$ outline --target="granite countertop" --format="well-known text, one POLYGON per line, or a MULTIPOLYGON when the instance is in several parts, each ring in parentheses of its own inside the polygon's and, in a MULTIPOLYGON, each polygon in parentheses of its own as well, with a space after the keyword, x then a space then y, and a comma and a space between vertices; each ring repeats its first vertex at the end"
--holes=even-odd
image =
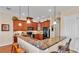
POLYGON ((25 31, 28 32, 32 32, 34 34, 43 34, 43 31, 25 31))
POLYGON ((65 38, 61 38, 61 40, 59 40, 57 36, 57 38, 48 39, 42 40, 38 40, 33 38, 21 36, 17 36, 20 38, 29 43, 38 48, 42 50, 44 50, 50 47, 63 40, 65 38))

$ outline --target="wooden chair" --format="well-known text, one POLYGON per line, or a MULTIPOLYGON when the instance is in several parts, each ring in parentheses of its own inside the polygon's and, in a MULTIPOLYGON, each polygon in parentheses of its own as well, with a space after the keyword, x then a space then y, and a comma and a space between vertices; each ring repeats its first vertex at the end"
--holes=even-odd
POLYGON ((70 43, 72 39, 70 37, 69 41, 65 44, 65 46, 60 45, 59 47, 58 45, 58 50, 60 53, 63 52, 65 53, 66 52, 70 53, 70 47, 69 49, 70 43))
POLYGON ((13 39, 13 43, 11 49, 11 53, 24 53, 26 51, 20 47, 19 46, 18 41, 16 36, 14 36, 13 39))
POLYGON ((16 53, 26 53, 26 52, 23 48, 19 47, 19 43, 16 48, 15 46, 16 50, 16 53))
POLYGON ((11 53, 16 53, 16 48, 14 47, 18 45, 17 39, 17 36, 14 36, 13 39, 13 43, 11 49, 11 53))
POLYGON ((65 47, 65 51, 66 51, 70 52, 70 43, 72 39, 70 37, 69 42, 66 43, 65 47))

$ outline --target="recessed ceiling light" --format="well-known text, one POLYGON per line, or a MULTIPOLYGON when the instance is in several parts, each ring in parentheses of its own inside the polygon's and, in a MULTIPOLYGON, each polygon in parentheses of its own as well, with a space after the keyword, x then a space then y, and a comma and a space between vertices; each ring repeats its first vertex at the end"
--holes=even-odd
POLYGON ((43 19, 45 16, 42 16, 43 19))
POLYGON ((37 17, 38 20, 40 17, 37 17))
POLYGON ((25 16, 25 13, 22 13, 23 16, 25 16))
POLYGON ((53 10, 49 9, 48 11, 51 12, 53 10))

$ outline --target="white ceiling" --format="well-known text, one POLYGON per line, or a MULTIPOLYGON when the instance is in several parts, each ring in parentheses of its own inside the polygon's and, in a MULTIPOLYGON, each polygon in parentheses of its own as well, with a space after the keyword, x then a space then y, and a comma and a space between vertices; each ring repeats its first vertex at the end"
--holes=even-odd
MULTIPOLYGON (((40 19, 49 18, 51 16, 49 15, 54 16, 54 6, 29 6, 29 15, 35 19, 37 20, 40 19), (51 9, 51 12, 48 11, 51 9)), ((26 17, 28 16, 28 7, 26 6, 20 6, 22 7, 16 6, 0 6, 0 10, 4 10, 5 13, 7 11, 12 13, 15 14, 16 14, 20 16, 25 18, 26 17), (21 12, 20 11, 19 9, 21 8, 21 12), (19 14, 21 13, 21 15, 19 14)), ((79 13, 79 7, 77 6, 72 7, 74 6, 57 6, 56 9, 57 14, 61 13, 63 15, 70 15, 74 14, 79 13)))

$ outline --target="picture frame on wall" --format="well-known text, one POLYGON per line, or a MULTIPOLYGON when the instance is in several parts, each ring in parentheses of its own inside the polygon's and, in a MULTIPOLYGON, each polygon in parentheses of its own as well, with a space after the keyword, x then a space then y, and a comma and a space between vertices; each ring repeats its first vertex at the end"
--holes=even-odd
POLYGON ((4 31, 9 31, 9 24, 1 24, 1 30, 4 31))

